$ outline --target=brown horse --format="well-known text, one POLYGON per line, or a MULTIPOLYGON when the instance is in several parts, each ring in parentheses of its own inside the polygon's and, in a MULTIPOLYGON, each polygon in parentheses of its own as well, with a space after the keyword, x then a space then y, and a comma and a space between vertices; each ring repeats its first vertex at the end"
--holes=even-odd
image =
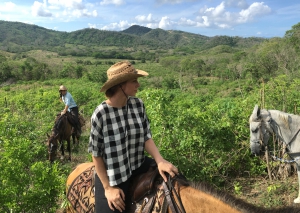
MULTIPOLYGON (((175 178, 174 183, 175 189, 179 195, 186 213, 259 213, 300 213, 300 208, 292 207, 287 207, 267 209, 253 205, 235 197, 225 192, 217 190, 205 183, 191 183, 181 178, 175 178)), ((94 171, 92 162, 80 164, 70 174, 67 180, 67 198, 69 199, 70 203, 66 210, 67 213, 86 212, 94 212, 94 203, 93 182, 92 178, 94 171), (73 206, 76 206, 77 211, 75 211, 73 206), (73 186, 76 190, 71 190, 73 186), (82 193, 85 195, 81 197, 82 193)), ((170 207, 168 208, 166 213, 171 213, 170 207)), ((137 212, 137 210, 130 210, 130 212, 137 212)), ((150 212, 156 212, 155 210, 150 212)))
POLYGON ((52 133, 51 136, 47 134, 48 138, 47 142, 49 157, 50 162, 54 161, 56 157, 56 153, 57 151, 59 145, 60 147, 61 153, 61 157, 62 161, 64 158, 64 145, 63 141, 67 141, 67 150, 69 154, 68 160, 71 160, 71 150, 70 139, 72 135, 73 144, 77 143, 76 142, 75 137, 77 140, 79 144, 79 137, 81 136, 76 136, 76 133, 75 133, 71 123, 70 122, 71 116, 72 116, 68 111, 67 113, 61 116, 60 114, 57 115, 54 126, 52 129, 52 133))

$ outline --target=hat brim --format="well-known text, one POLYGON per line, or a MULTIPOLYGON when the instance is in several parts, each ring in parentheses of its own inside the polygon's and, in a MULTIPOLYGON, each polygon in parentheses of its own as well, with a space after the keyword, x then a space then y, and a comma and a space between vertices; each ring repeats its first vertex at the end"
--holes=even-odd
POLYGON ((105 82, 100 90, 100 92, 105 92, 110 88, 114 86, 127 81, 134 78, 147 76, 150 75, 146 72, 145 71, 136 69, 137 73, 126 73, 122 75, 117 76, 117 77, 110 79, 105 82))

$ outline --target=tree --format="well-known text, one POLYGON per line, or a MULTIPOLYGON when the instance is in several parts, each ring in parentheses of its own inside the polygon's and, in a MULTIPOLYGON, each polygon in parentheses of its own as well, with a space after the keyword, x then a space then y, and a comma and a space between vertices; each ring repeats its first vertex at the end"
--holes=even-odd
POLYGON ((299 52, 300 50, 300 21, 298 24, 294 25, 293 25, 291 30, 286 31, 285 36, 286 39, 295 47, 297 52, 299 52))
POLYGON ((7 62, 4 62, 0 63, 0 82, 3 82, 7 80, 12 77, 11 69, 12 71, 12 69, 7 62))

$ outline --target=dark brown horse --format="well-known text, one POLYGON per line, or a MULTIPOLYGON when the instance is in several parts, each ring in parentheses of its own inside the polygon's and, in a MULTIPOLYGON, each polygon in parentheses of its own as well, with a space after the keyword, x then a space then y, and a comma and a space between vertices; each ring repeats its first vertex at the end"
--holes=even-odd
POLYGON ((61 151, 61 158, 63 161, 64 157, 64 141, 67 141, 67 150, 69 154, 68 160, 71 160, 71 148, 70 139, 72 135, 73 144, 77 143, 75 139, 76 137, 78 144, 80 136, 76 136, 76 134, 72 125, 70 121, 71 121, 72 117, 71 113, 67 112, 66 114, 62 115, 58 114, 56 117, 55 123, 53 129, 52 127, 52 131, 51 136, 47 134, 48 138, 47 142, 49 157, 50 162, 54 161, 56 157, 56 154, 58 147, 61 151))
MULTIPOLYGON (((256 206, 235 197, 223 191, 219 191, 207 184, 203 183, 192 183, 188 182, 184 179, 178 177, 173 180, 174 187, 180 198, 186 213, 300 213, 300 207, 287 207, 266 209, 266 208, 256 206)), ((94 212, 94 204, 93 181, 93 175, 94 171, 92 162, 80 164, 70 174, 67 180, 67 197, 70 203, 66 210, 67 213, 84 212, 94 212), (76 212, 74 208, 78 210, 76 212)), ((139 212, 138 210, 132 209, 128 212, 139 212)), ((172 213, 169 207, 166 213, 172 213)), ((156 211, 157 209, 149 212, 161 212, 161 210, 156 211)))

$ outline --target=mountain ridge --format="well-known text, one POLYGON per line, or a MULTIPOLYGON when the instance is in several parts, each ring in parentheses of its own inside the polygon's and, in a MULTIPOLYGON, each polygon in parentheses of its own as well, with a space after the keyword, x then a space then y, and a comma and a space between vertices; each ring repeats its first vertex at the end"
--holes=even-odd
POLYGON ((0 49, 9 52, 23 52, 35 49, 39 49, 51 51, 57 51, 62 48, 66 48, 66 44, 78 45, 82 45, 86 47, 103 47, 107 46, 126 47, 142 47, 148 49, 172 49, 180 47, 186 47, 201 50, 214 47, 218 45, 228 45, 232 47, 239 47, 242 42, 246 43, 250 40, 246 46, 249 47, 259 43, 265 40, 264 38, 254 37, 244 38, 240 37, 220 36, 209 37, 204 35, 197 34, 181 31, 173 30, 153 29, 137 25, 134 25, 122 31, 109 31, 90 28, 86 28, 70 32, 56 31, 35 25, 18 22, 0 21, 0 49))

